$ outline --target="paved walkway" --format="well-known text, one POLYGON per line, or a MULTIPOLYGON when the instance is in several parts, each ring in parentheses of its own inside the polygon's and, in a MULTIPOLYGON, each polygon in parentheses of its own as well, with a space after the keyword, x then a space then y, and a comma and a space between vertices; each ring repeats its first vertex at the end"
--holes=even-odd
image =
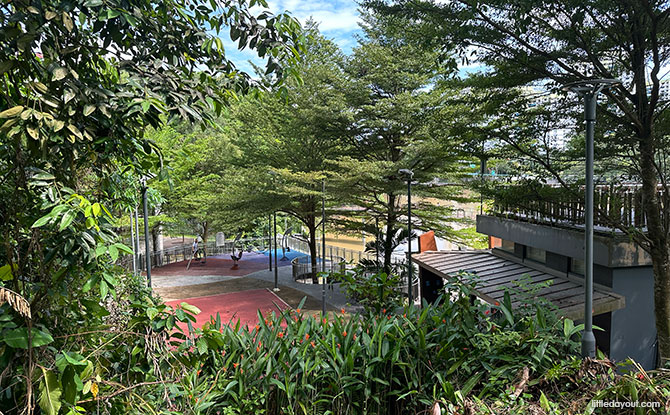
MULTIPOLYGON (((315 298, 320 300, 322 297, 322 285, 308 284, 294 281, 292 274, 292 267, 280 266, 278 269, 278 285, 293 288, 315 298)), ((340 286, 340 284, 334 284, 330 286, 326 285, 326 303, 337 310, 344 308, 349 311, 357 311, 360 307, 347 304, 349 301, 340 286)), ((274 283, 274 270, 271 272, 267 269, 263 271, 258 271, 247 275, 247 278, 253 278, 274 283)), ((281 289, 278 294, 281 296, 281 289)))
MULTIPOLYGON (((196 328, 200 328, 213 317, 218 313, 223 323, 235 325, 239 321, 241 325, 252 327, 258 323, 258 317, 257 312, 260 311, 262 315, 267 315, 273 312, 278 312, 291 308, 283 300, 270 290, 266 289, 259 289, 246 291, 186 299, 188 304, 198 307, 202 312, 196 316, 196 322, 192 324, 196 328)), ((181 300, 172 301, 165 303, 171 306, 176 307, 183 301, 181 300)), ((186 324, 180 323, 181 328, 186 330, 186 324)))
MULTIPOLYGON (((304 283, 294 281, 292 275, 292 267, 289 261, 278 261, 277 274, 279 291, 274 292, 266 287, 274 287, 275 271, 268 270, 268 256, 261 253, 245 253, 237 269, 232 269, 233 262, 224 256, 207 258, 207 264, 193 263, 188 271, 184 261, 158 268, 152 269, 152 285, 159 293, 173 299, 166 303, 174 306, 184 301, 202 309, 194 326, 200 327, 218 312, 224 322, 240 320, 242 324, 256 324, 258 310, 265 314, 279 309, 290 308, 289 302, 295 307, 303 295, 310 297, 308 309, 320 309, 323 287, 319 284, 304 283), (285 302, 282 295, 287 296, 285 302)), ((343 308, 349 312, 359 311, 361 306, 350 306, 338 283, 325 288, 326 303, 329 310, 339 310, 343 308)))

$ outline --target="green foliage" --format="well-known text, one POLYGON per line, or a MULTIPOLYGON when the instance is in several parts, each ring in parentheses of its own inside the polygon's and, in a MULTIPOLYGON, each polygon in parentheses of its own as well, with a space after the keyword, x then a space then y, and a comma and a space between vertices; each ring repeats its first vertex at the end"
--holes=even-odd
MULTIPOLYGON (((137 181, 152 170, 165 175, 158 146, 143 135, 147 127, 157 128, 177 119, 206 124, 236 94, 262 86, 237 69, 227 58, 217 33, 230 28, 234 40, 268 58, 268 80, 275 85, 294 73, 284 73, 278 60, 288 64, 298 57, 301 35, 298 21, 286 15, 254 14, 245 1, 6 1, 0 8, 0 284, 28 302, 31 316, 3 306, 0 323, 0 412, 33 414, 38 403, 44 414, 91 412, 93 396, 111 388, 133 387, 133 382, 156 382, 160 363, 168 367, 160 353, 154 356, 154 345, 163 343, 167 332, 175 329, 166 311, 154 299, 139 298, 137 308, 143 310, 150 304, 159 311, 150 321, 139 320, 126 303, 128 280, 112 263, 129 250, 115 233, 117 225, 111 212, 124 211, 137 204, 137 181), (96 374, 89 373, 87 362, 92 362, 96 374), (154 338, 155 331, 164 336, 162 341, 154 338)), ((112 413, 126 413, 122 406, 110 409, 112 413)))
POLYGON ((363 267, 358 267, 352 272, 346 272, 342 274, 337 274, 333 276, 336 281, 340 282, 348 297, 365 308, 366 312, 380 313, 384 310, 392 311, 403 305, 403 296, 400 290, 402 281, 400 277, 397 273, 388 274, 379 271, 375 272, 363 267))
MULTIPOLYGON (((530 316, 514 316, 511 324, 499 313, 490 314, 488 306, 470 304, 467 287, 455 287, 453 300, 434 306, 400 309, 399 315, 387 310, 361 315, 308 316, 289 310, 273 316, 259 316, 258 326, 248 329, 232 322, 228 326, 215 317, 199 331, 195 339, 179 347, 186 352, 181 359, 193 367, 202 367, 200 375, 211 387, 199 389, 198 401, 214 402, 212 410, 224 410, 228 413, 380 413, 414 413, 430 407, 442 397, 458 406, 462 397, 492 398, 504 395, 522 369, 529 368, 531 376, 536 380, 565 356, 577 351, 577 343, 562 334, 563 322, 551 319, 549 312, 542 321, 530 316), (459 296, 456 289, 466 289, 459 296)), ((498 311, 506 306, 492 307, 498 311)))

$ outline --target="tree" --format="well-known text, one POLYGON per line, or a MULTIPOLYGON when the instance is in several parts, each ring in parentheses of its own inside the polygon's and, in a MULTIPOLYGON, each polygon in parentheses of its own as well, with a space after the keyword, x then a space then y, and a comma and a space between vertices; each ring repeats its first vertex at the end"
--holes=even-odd
POLYGON ((348 124, 348 109, 343 94, 345 79, 342 72, 343 56, 334 43, 323 38, 314 25, 308 28, 311 39, 307 44, 304 58, 300 65, 293 69, 301 73, 302 82, 288 84, 283 97, 266 95, 259 100, 247 99, 232 108, 225 128, 232 141, 239 150, 239 155, 230 159, 230 167, 226 176, 229 183, 221 209, 229 213, 229 222, 247 223, 276 211, 285 212, 302 222, 307 230, 313 270, 317 269, 317 247, 316 238, 321 216, 322 182, 329 167, 326 162, 343 154, 342 137, 348 124))
POLYGON ((363 27, 366 37, 361 39, 347 66, 351 87, 347 89, 349 102, 354 114, 347 138, 351 149, 348 155, 336 161, 337 171, 334 180, 340 199, 346 206, 339 221, 345 229, 360 229, 362 225, 368 233, 377 234, 372 223, 376 218, 385 229, 381 243, 384 270, 390 273, 394 239, 407 209, 406 197, 407 191, 406 178, 399 173, 400 168, 414 170, 416 215, 415 226, 422 229, 442 229, 445 235, 453 236, 448 227, 450 209, 444 204, 438 206, 434 199, 451 199, 453 190, 446 186, 435 186, 436 177, 445 180, 454 175, 458 151, 458 140, 444 128, 441 119, 455 109, 445 107, 442 102, 452 93, 438 85, 450 75, 450 68, 439 63, 437 54, 407 43, 392 35, 403 21, 397 19, 385 20, 374 14, 365 14, 363 27))
MULTIPOLYGON (((211 128, 203 130, 186 125, 167 127, 153 132, 149 135, 157 144, 161 150, 167 166, 166 180, 155 179, 151 182, 166 200, 160 206, 160 212, 170 218, 170 222, 180 228, 188 228, 189 232, 202 236, 205 248, 212 227, 226 222, 227 212, 220 209, 221 190, 226 188, 225 173, 231 158, 235 157, 237 150, 220 128, 211 128)), ((167 222, 168 228, 176 228, 167 222)))
MULTIPOLYGON (((641 182, 647 229, 631 229, 614 220, 612 226, 631 236, 652 258, 655 279, 654 300, 657 332, 662 363, 670 359, 670 218, 665 207, 669 204, 667 157, 667 104, 660 99, 663 70, 669 63, 667 40, 670 33, 670 9, 665 2, 638 0, 630 2, 593 1, 541 2, 523 0, 507 2, 461 0, 442 4, 426 1, 400 1, 392 2, 370 1, 366 4, 388 15, 403 16, 414 21, 422 44, 437 47, 446 52, 457 50, 465 60, 470 55, 488 68, 487 85, 491 87, 511 88, 534 84, 545 85, 549 90, 574 81, 592 78, 621 78, 625 83, 605 92, 606 100, 600 103, 601 120, 610 129, 607 142, 598 149, 597 159, 616 154, 627 174, 641 182), (659 186, 667 191, 658 192, 659 186)), ((567 186, 558 169, 553 166, 549 157, 526 146, 518 146, 524 155, 534 160, 567 186)))
POLYGON ((82 1, 18 0, 0 4, 0 76, 3 84, 0 96, 0 214, 2 289, 10 288, 29 301, 33 317, 12 314, 14 329, 3 323, 3 340, 16 339, 3 349, 2 372, 15 375, 0 379, 5 394, 0 397, 0 407, 10 413, 20 407, 33 414, 37 400, 32 382, 40 382, 42 413, 57 413, 61 403, 55 389, 66 390, 62 398, 72 405, 82 390, 71 388, 64 373, 58 378, 52 369, 57 349, 41 347, 51 343, 62 347, 80 327, 76 324, 61 324, 66 320, 101 325, 103 320, 86 317, 80 301, 93 301, 88 310, 107 298, 118 284, 112 264, 126 247, 116 242, 113 217, 104 205, 115 196, 106 194, 108 177, 120 169, 130 169, 140 175, 161 167, 156 145, 143 138, 144 128, 160 126, 176 117, 191 122, 207 122, 211 106, 219 111, 232 95, 249 90, 256 85, 247 74, 237 71, 225 54, 217 32, 226 27, 241 47, 252 46, 263 56, 269 56, 268 71, 284 77, 276 59, 292 60, 299 48, 299 23, 286 15, 252 14, 245 2, 170 1, 132 0, 123 2, 91 0, 82 1), (47 328, 64 335, 56 342, 47 328), (98 299, 92 300, 93 291, 99 291, 98 299))

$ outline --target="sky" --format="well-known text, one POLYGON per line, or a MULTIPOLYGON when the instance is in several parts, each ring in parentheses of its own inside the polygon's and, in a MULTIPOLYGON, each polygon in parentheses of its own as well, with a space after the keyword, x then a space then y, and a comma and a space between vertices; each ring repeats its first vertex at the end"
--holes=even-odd
MULTIPOLYGON (((358 11, 358 6, 354 0, 267 0, 269 10, 275 14, 288 11, 303 24, 311 17, 319 24, 319 29, 323 35, 337 43, 344 53, 349 54, 356 45, 356 35, 361 33, 359 26, 360 17, 358 11)), ((227 55, 236 65, 240 69, 253 74, 249 59, 263 68, 265 61, 258 58, 254 52, 247 49, 239 52, 236 43, 228 40, 224 42, 227 55)), ((257 15, 262 9, 255 6, 252 10, 257 15)))

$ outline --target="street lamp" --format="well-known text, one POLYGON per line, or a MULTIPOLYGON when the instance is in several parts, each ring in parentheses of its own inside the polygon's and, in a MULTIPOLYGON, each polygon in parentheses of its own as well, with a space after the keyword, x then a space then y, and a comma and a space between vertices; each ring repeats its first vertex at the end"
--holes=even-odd
POLYGON ((278 290, 279 292, 278 281, 278 275, 277 252, 277 232, 276 211, 273 215, 274 221, 274 286, 273 291, 277 292, 278 290))
POLYGON ((272 214, 269 214, 268 219, 269 219, 268 224, 268 244, 269 264, 269 269, 270 273, 273 270, 272 265, 272 214))
POLYGON ((595 357, 596 343, 592 328, 593 312, 593 232, 594 189, 593 177, 594 163, 594 132, 596 117, 597 96, 603 90, 620 84, 620 80, 612 79, 590 79, 567 84, 562 88, 567 91, 576 93, 584 98, 584 103, 586 127, 586 167, 585 202, 585 304, 584 327, 581 346, 582 357, 595 357))
POLYGON ((146 184, 146 179, 142 179, 142 184, 143 211, 144 218, 145 250, 147 273, 147 284, 150 289, 151 287, 151 261, 150 252, 149 237, 148 214, 148 188, 146 184))
POLYGON ((326 267, 325 263, 326 259, 326 241, 325 224, 326 220, 325 209, 325 179, 322 179, 322 259, 321 257, 322 263, 322 315, 325 316, 326 310, 326 271, 326 267))
POLYGON ((407 177, 407 204, 408 212, 407 210, 408 220, 407 224, 408 232, 408 247, 407 251, 408 261, 408 298, 410 307, 413 303, 412 280, 413 269, 411 253, 412 244, 412 228, 411 205, 411 182, 414 174, 411 170, 407 169, 400 169, 398 173, 407 177))

